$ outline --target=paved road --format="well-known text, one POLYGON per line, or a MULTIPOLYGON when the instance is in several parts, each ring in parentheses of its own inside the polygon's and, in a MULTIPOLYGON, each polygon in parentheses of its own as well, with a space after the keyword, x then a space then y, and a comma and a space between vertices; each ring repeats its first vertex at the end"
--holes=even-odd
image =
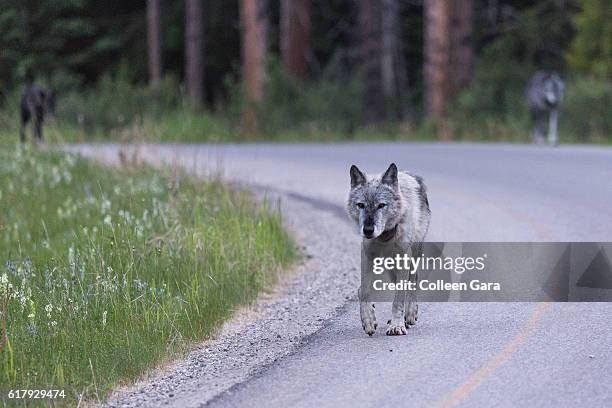
MULTIPOLYGON (((372 339, 362 333, 356 303, 349 302, 343 312, 312 337, 298 351, 256 374, 253 378, 208 402, 212 406, 332 407, 345 406, 612 406, 612 305, 607 303, 587 304, 480 303, 422 304, 419 322, 406 336, 386 337, 381 329, 372 339)), ((348 169, 351 162, 371 172, 384 170, 391 161, 424 177, 429 187, 432 219, 429 241, 612 241, 612 149, 570 146, 553 149, 508 145, 390 144, 339 144, 335 145, 170 146, 146 148, 141 154, 173 157, 197 172, 213 172, 219 168, 227 178, 278 190, 325 205, 340 216, 348 186, 348 169)))

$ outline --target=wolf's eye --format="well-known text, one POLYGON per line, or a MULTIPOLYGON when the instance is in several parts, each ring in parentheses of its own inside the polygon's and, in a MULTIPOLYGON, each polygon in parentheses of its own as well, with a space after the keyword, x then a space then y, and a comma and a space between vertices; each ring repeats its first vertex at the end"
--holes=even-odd
POLYGON ((365 204, 363 203, 357 203, 357 207, 361 209, 365 208, 365 204))
POLYGON ((382 208, 386 207, 387 204, 385 203, 379 203, 377 207, 378 209, 382 209, 382 208))

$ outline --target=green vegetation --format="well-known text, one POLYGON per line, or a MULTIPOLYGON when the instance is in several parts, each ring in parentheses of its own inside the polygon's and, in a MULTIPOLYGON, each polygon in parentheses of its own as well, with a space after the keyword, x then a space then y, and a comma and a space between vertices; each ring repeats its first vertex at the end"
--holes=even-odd
POLYGON ((559 71, 566 82, 566 92, 560 115, 559 134, 562 142, 587 143, 612 143, 612 49, 611 22, 612 4, 605 0, 581 0, 562 3, 547 1, 536 2, 513 20, 498 28, 503 34, 498 35, 483 47, 476 60, 474 76, 470 87, 458 94, 449 110, 448 121, 443 125, 447 136, 457 140, 510 141, 528 142, 531 122, 525 99, 526 84, 533 73, 542 69, 559 71))
POLYGON ((203 182, 179 173, 163 172, 128 164, 119 169, 106 168, 68 154, 42 152, 30 147, 5 147, 0 150, 0 284, 1 322, 7 325, 0 338, 0 395, 5 398, 9 389, 65 389, 67 404, 82 398, 103 399, 110 387, 122 381, 136 378, 146 370, 181 354, 193 343, 209 336, 236 308, 253 300, 257 293, 276 278, 279 267, 286 266, 296 255, 293 244, 283 229, 279 212, 266 205, 256 206, 249 195, 215 181, 203 182))
MULTIPOLYGON (((354 126, 360 119, 359 97, 361 89, 358 77, 344 84, 330 76, 329 80, 300 87, 286 78, 282 72, 273 70, 268 83, 269 98, 256 110, 261 130, 254 135, 243 128, 241 114, 244 103, 240 85, 233 85, 233 97, 228 106, 215 112, 197 112, 190 109, 182 99, 178 85, 168 78, 156 92, 146 87, 134 86, 125 79, 105 77, 97 87, 83 92, 70 92, 62 96, 58 105, 56 117, 45 126, 45 138, 53 143, 98 142, 213 142, 305 141, 420 140, 439 140, 528 142, 531 123, 525 101, 524 76, 516 80, 510 63, 505 70, 477 70, 472 86, 459 94, 450 108, 448 118, 442 124, 419 119, 393 120, 367 126, 354 126), (513 87, 505 86, 506 82, 514 83, 513 87)), ((583 142, 610 143, 612 131, 612 81, 579 75, 568 79, 566 95, 561 115, 560 134, 562 142, 583 142)), ((4 110, 0 110, 0 128, 4 128, 4 137, 15 142, 18 138, 18 95, 12 95, 4 110)))
POLYGON ((570 65, 576 69, 586 72, 596 77, 612 79, 612 4, 606 0, 581 0, 582 12, 575 15, 574 20, 577 31, 567 55, 570 65))
POLYGON ((263 102, 249 107, 243 89, 240 44, 239 2, 208 1, 204 15, 205 107, 194 112, 185 101, 184 65, 185 55, 185 2, 165 2, 161 24, 164 80, 155 89, 148 87, 146 2, 133 0, 104 2, 64 0, 53 2, 8 0, 0 15, 0 130, 17 139, 19 98, 28 72, 32 72, 39 83, 58 91, 57 119, 46 127, 49 139, 55 142, 107 141, 194 142, 383 140, 460 140, 528 142, 531 124, 525 101, 525 88, 530 76, 537 70, 558 70, 567 83, 567 94, 558 125, 562 142, 611 143, 612 115, 610 109, 612 97, 612 4, 606 0, 579 0, 564 2, 545 0, 526 2, 522 0, 474 1, 472 80, 468 87, 452 95, 443 118, 426 118, 424 102, 427 86, 424 81, 424 7, 418 2, 399 2, 405 84, 394 101, 380 101, 391 107, 374 123, 366 121, 364 81, 360 67, 357 2, 335 2, 313 1, 308 73, 303 80, 295 80, 278 61, 280 43, 279 2, 269 3, 269 61, 263 102), (244 109, 255 113, 257 128, 243 126, 244 109))
MULTIPOLYGON (((451 108, 445 131, 448 139, 463 140, 528 142, 531 122, 525 99, 525 89, 518 81, 515 87, 502 88, 496 78, 477 72, 473 87, 459 94, 451 108)), ((612 143, 612 104, 612 80, 595 79, 589 76, 578 75, 567 79, 566 92, 560 115, 559 133, 562 143, 612 143)), ((437 133, 443 133, 438 128, 437 133)))

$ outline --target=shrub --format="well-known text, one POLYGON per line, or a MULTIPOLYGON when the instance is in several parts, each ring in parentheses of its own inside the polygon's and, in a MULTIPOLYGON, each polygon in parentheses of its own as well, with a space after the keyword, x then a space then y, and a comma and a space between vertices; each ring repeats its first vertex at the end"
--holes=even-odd
MULTIPOLYGON (((333 64, 326 69, 318 81, 301 83, 287 76, 276 61, 272 60, 269 65, 268 76, 265 89, 266 99, 260 106, 254 108, 257 114, 258 133, 269 139, 285 139, 302 138, 306 135, 308 140, 319 139, 330 133, 350 134, 361 120, 361 84, 356 75, 347 79, 345 74, 339 75, 338 64, 333 64)), ((230 101, 226 111, 228 120, 233 123, 240 123, 242 113, 247 106, 243 83, 230 83, 230 101)))
POLYGON ((592 78, 593 77, 578 76, 568 83, 565 101, 560 118, 560 131, 571 140, 578 141, 612 141, 612 81, 592 78))
POLYGON ((182 98, 176 81, 169 76, 155 89, 148 87, 134 85, 121 74, 116 77, 104 76, 94 88, 79 91, 73 91, 59 96, 58 115, 63 120, 88 130, 100 129, 107 135, 110 131, 142 122, 145 116, 155 116, 172 109, 176 109, 182 105, 182 98))

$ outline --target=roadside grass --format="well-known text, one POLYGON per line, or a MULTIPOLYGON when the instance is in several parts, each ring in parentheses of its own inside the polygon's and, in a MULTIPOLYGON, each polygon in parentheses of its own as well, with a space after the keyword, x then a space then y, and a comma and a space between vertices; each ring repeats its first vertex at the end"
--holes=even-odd
MULTIPOLYGON (((156 117, 146 116, 123 126, 106 130, 99 128, 84 128, 57 117, 45 124, 44 130, 45 142, 52 144, 81 143, 210 143, 332 143, 355 142, 434 142, 443 141, 489 143, 531 143, 529 124, 511 119, 502 119, 494 117, 475 119, 467 123, 456 115, 443 122, 424 121, 418 125, 408 122, 391 122, 359 127, 348 133, 320 123, 312 123, 293 129, 287 129, 269 133, 248 134, 240 125, 231 125, 227 119, 210 113, 193 111, 186 109, 166 112, 156 117)), ((562 129, 559 136, 561 144, 583 144, 594 143, 604 145, 612 145, 612 138, 606 137, 605 133, 591 134, 590 139, 575 132, 567 132, 562 129)), ((0 139, 9 140, 14 143, 19 138, 18 128, 10 127, 0 131, 0 139)), ((27 136, 31 141, 31 129, 28 129, 27 136)))
POLYGON ((290 264, 297 255, 295 247, 283 227, 280 213, 266 204, 256 205, 248 193, 231 188, 217 181, 204 182, 183 174, 130 165, 117 169, 107 168, 69 154, 43 152, 31 147, 0 143, 0 291, 1 321, 7 325, 0 338, 0 398, 5 404, 16 403, 6 399, 9 389, 65 389, 66 399, 54 403, 70 405, 81 399, 103 400, 111 386, 137 378, 147 370, 186 352, 190 346, 208 336, 241 305, 247 304, 276 279, 279 269, 290 264))
MULTIPOLYGON (((147 117, 125 126, 106 131, 100 128, 86 129, 56 118, 44 125, 44 140, 50 144, 91 143, 260 143, 332 143, 359 142, 430 142, 445 141, 494 143, 498 142, 511 143, 529 143, 528 131, 517 129, 511 131, 495 122, 485 125, 476 132, 466 131, 461 123, 450 121, 444 124, 426 123, 416 126, 409 123, 386 123, 360 127, 349 134, 328 126, 314 123, 297 129, 289 129, 267 134, 249 134, 239 126, 230 126, 224 120, 207 113, 200 114, 186 110, 180 111, 168 112, 159 117, 147 117)), ((0 132, 0 138, 14 142, 19 138, 18 129, 12 128, 0 132)), ((562 136, 562 142, 575 142, 580 140, 562 136)), ((31 132, 28 128, 27 138, 31 141, 31 132)))

